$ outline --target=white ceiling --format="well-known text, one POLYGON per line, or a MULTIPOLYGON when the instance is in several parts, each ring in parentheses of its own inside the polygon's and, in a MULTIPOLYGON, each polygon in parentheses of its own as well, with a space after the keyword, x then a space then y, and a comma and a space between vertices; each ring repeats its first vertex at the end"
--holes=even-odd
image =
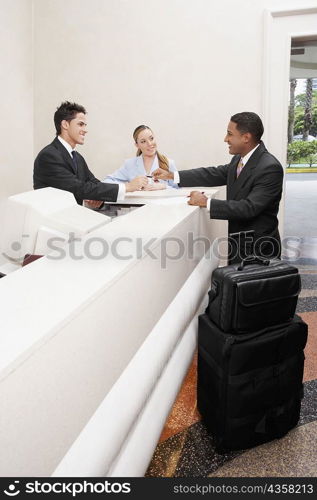
MULTIPOLYGON (((301 48, 304 50, 304 54, 291 55, 290 66, 290 78, 317 78, 317 41, 313 41, 309 42, 304 42, 301 44, 300 42, 296 42, 294 49, 301 48)), ((295 44, 292 43, 292 49, 295 44)))

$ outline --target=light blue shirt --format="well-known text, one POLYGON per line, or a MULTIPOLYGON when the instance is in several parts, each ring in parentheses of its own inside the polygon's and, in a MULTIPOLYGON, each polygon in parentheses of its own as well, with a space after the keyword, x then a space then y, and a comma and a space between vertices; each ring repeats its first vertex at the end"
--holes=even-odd
MULTIPOLYGON (((113 183, 122 183, 129 182, 138 176, 143 176, 147 175, 144 165, 143 158, 142 154, 139 156, 135 157, 125 160, 121 168, 118 169, 111 174, 106 177, 102 182, 113 183)), ((178 189, 179 187, 176 183, 170 180, 168 181, 160 180, 159 182, 166 184, 166 187, 169 187, 178 189)), ((151 175, 155 170, 159 168, 159 164, 157 155, 156 154, 149 175, 151 175)), ((169 170, 172 172, 177 172, 174 161, 169 159, 169 170)))

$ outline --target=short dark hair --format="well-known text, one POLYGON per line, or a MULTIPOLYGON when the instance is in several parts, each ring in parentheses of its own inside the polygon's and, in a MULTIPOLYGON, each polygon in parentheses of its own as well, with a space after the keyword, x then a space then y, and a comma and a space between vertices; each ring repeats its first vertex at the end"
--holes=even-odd
POLYGON ((239 132, 244 133, 249 133, 253 136, 256 141, 260 141, 263 134, 264 130, 263 124, 260 118, 256 113, 252 112, 243 112, 235 114, 231 118, 232 122, 236 123, 239 132))
POLYGON ((56 135, 61 135, 61 122, 64 120, 70 121, 75 118, 78 113, 82 113, 86 114, 86 111, 84 107, 74 102, 65 101, 61 103, 61 104, 57 109, 54 115, 54 122, 56 130, 56 135))

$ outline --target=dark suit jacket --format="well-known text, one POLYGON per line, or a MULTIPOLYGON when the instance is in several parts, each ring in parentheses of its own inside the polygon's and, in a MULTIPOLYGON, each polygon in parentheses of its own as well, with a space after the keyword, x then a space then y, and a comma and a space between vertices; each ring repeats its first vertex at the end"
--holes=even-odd
POLYGON ((211 199, 210 212, 210 218, 229 220, 229 233, 254 230, 255 234, 255 250, 258 255, 269 256, 273 252, 273 256, 280 256, 280 241, 277 216, 282 192, 283 176, 283 169, 279 161, 267 151, 262 141, 244 167, 238 178, 236 176, 236 169, 241 155, 235 155, 229 164, 216 167, 200 168, 180 172, 180 186, 216 186, 227 185, 227 201, 211 199))
POLYGON ((73 161, 66 149, 56 136, 52 143, 41 150, 35 160, 34 164, 33 179, 34 189, 48 187, 52 187, 72 192, 78 204, 82 204, 84 199, 109 201, 116 201, 118 192, 118 184, 102 183, 91 173, 83 157, 76 151, 77 166, 78 164, 77 173, 74 169, 73 161))

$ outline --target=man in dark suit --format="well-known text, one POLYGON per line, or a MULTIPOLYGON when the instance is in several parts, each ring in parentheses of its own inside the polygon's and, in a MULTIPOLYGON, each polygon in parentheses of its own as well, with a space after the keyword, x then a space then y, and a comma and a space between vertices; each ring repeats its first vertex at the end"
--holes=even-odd
POLYGON ((89 169, 83 157, 74 148, 79 144, 84 144, 85 136, 87 132, 86 110, 83 106, 66 101, 57 109, 54 115, 54 120, 57 136, 53 142, 40 151, 35 160, 33 176, 34 189, 50 187, 69 191, 73 193, 77 203, 82 204, 86 199, 86 205, 92 208, 98 208, 105 201, 115 202, 123 199, 126 192, 142 189, 148 182, 146 177, 139 177, 126 184, 116 184, 104 183, 95 178, 89 169))
POLYGON ((182 187, 195 186, 216 186, 227 185, 227 200, 208 199, 204 194, 198 191, 191 191, 189 204, 208 208, 211 218, 229 220, 229 263, 237 262, 247 255, 246 242, 243 237, 247 231, 253 232, 254 242, 253 252, 257 255, 265 257, 280 257, 281 249, 277 215, 282 192, 283 176, 283 169, 279 161, 267 151, 261 139, 264 130, 261 119, 257 114, 250 112, 242 112, 232 116, 228 125, 227 133, 224 140, 229 145, 229 153, 234 155, 230 163, 225 165, 181 171, 175 174, 175 179, 172 173, 166 172, 159 169, 154 172, 154 176, 158 179, 172 179, 182 187))

